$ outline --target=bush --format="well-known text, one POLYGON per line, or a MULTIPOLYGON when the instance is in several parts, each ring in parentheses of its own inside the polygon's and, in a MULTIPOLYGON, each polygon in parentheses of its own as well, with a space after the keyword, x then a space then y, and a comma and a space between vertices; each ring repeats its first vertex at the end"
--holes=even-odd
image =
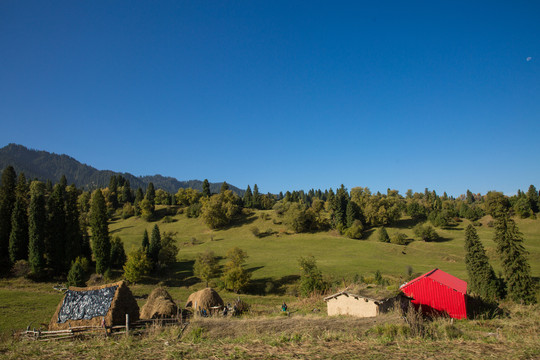
POLYGON ((200 203, 196 203, 191 205, 187 208, 186 214, 188 218, 198 218, 200 214, 202 206, 202 204, 200 203))
POLYGON ((385 227, 384 226, 380 228, 378 234, 378 240, 381 242, 389 243, 390 242, 390 238, 387 232, 385 227))
POLYGON ((299 265, 301 269, 302 273, 301 277, 300 288, 301 293, 305 296, 309 296, 313 293, 322 293, 328 288, 328 284, 323 280, 322 274, 316 265, 316 260, 312 255, 307 257, 302 257, 298 259, 299 265))
POLYGON ((436 241, 439 237, 439 236, 433 227, 429 225, 424 225, 418 224, 418 225, 414 227, 413 231, 414 231, 415 236, 419 237, 422 240, 428 242, 432 241, 436 241))
POLYGON ((258 228, 259 227, 254 226, 250 228, 251 233, 256 237, 260 237, 260 232, 258 228))
POLYGON ((174 222, 174 219, 170 216, 168 215, 164 217, 162 221, 164 223, 170 223, 174 222))
POLYGON ((478 227, 482 226, 482 223, 476 220, 477 221, 473 221, 472 224, 473 226, 478 227))
POLYGON ((30 273, 30 267, 28 261, 24 260, 19 260, 14 263, 14 264, 11 270, 12 275, 16 277, 27 277, 30 273))
POLYGON ((147 275, 150 271, 152 269, 152 265, 145 252, 141 248, 128 256, 128 260, 124 266, 124 278, 130 282, 135 283, 141 280, 143 276, 147 275))
POLYGON ((126 219, 135 215, 135 210, 133 206, 129 203, 125 203, 122 209, 122 213, 121 215, 123 219, 126 219))
POLYGON ((391 243, 401 245, 406 245, 409 243, 406 235, 402 233, 398 232, 394 233, 391 238, 391 243))
POLYGON ((352 226, 345 231, 345 235, 349 238, 354 239, 361 239, 363 235, 363 227, 360 221, 356 220, 352 226))

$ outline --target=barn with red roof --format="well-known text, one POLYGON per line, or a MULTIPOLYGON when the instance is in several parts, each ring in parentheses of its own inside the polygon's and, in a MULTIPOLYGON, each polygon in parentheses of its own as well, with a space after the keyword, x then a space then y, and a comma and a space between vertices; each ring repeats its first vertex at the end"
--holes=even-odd
POLYGON ((453 276, 439 269, 435 269, 401 286, 401 291, 408 296, 414 299, 412 303, 422 307, 422 310, 427 313, 447 313, 451 318, 461 319, 467 317, 466 308, 466 300, 467 282, 453 276))

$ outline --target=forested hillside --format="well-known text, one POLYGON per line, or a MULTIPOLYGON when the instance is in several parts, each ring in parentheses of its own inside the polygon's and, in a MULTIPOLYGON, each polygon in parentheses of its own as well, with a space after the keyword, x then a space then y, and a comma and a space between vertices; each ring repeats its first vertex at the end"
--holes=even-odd
MULTIPOLYGON (((78 188, 93 189, 100 187, 106 187, 112 175, 120 175, 130 182, 131 187, 135 189, 139 187, 145 189, 151 181, 155 187, 174 193, 180 188, 191 188, 202 191, 203 181, 199 180, 180 181, 174 178, 158 175, 138 177, 128 173, 120 173, 109 170, 99 170, 82 163, 67 155, 60 155, 44 151, 29 149, 24 146, 16 144, 10 144, 0 149, 0 171, 11 165, 17 173, 23 172, 28 179, 37 179, 43 181, 50 180, 54 183, 59 181, 64 174, 69 184, 75 184, 78 188)), ((210 190, 215 193, 219 192, 222 182, 218 183, 210 183, 210 190)), ((241 196, 243 195, 243 190, 229 184, 231 190, 241 196)))

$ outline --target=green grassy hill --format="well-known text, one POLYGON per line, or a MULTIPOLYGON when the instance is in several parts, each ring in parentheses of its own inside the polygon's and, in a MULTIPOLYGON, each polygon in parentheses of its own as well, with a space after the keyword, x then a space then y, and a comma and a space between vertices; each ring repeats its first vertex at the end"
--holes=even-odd
MULTIPOLYGON (((297 260, 300 256, 313 255, 317 260, 318 265, 324 274, 339 279, 350 279, 356 275, 368 275, 380 270, 383 274, 398 279, 405 276, 408 266, 412 267, 415 273, 422 273, 435 268, 439 268, 465 280, 467 276, 464 260, 464 230, 469 223, 466 219, 453 229, 436 229, 442 239, 437 242, 414 241, 406 246, 377 242, 377 229, 370 229, 361 240, 350 239, 339 235, 335 231, 301 234, 294 234, 281 224, 273 211, 256 211, 241 222, 225 230, 212 231, 198 219, 187 218, 184 214, 173 216, 174 222, 165 224, 162 220, 154 222, 148 222, 136 217, 114 221, 110 226, 110 231, 122 238, 128 253, 140 246, 144 229, 150 233, 154 224, 158 224, 161 231, 172 231, 177 233, 177 238, 180 249, 178 260, 187 263, 193 261, 198 253, 208 249, 214 251, 217 256, 225 256, 228 249, 236 246, 248 252, 247 267, 253 270, 253 280, 269 279, 278 280, 299 273, 297 260), (251 227, 257 227, 260 231, 272 230, 274 235, 258 238, 251 233, 251 227)), ((540 220, 516 219, 517 223, 525 238, 525 247, 530 252, 529 259, 533 276, 540 277, 540 220)), ((483 226, 476 228, 496 271, 500 269, 495 252, 495 246, 493 240, 494 229, 487 226, 490 216, 480 220, 483 226)), ((413 239, 413 222, 407 218, 403 218, 391 227, 386 228, 390 235, 398 230, 413 239)))

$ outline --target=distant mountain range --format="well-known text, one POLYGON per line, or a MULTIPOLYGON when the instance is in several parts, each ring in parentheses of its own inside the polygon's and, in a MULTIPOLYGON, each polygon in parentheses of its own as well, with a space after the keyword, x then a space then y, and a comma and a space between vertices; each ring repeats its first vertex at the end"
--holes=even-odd
MULTIPOLYGON (((89 189, 108 186, 111 175, 120 175, 129 180, 131 188, 135 190, 139 187, 145 189, 151 181, 156 189, 160 188, 171 193, 176 193, 179 188, 191 188, 202 191, 202 180, 179 181, 175 178, 158 175, 137 177, 129 173, 121 173, 108 170, 100 170, 82 163, 67 155, 60 155, 44 151, 29 149, 24 146, 16 144, 10 144, 0 149, 0 169, 4 169, 11 164, 17 173, 24 172, 27 179, 38 179, 43 181, 50 180, 54 183, 59 181, 64 174, 69 184, 75 184, 78 188, 89 189)), ((218 193, 223 183, 210 183, 211 193, 218 193)), ((229 184, 229 188, 242 197, 245 191, 229 184)))

